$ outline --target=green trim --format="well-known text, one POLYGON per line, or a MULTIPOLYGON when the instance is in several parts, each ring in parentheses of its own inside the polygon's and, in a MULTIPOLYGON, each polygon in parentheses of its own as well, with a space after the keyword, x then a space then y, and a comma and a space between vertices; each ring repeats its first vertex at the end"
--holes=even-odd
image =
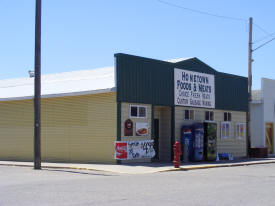
POLYGON ((175 106, 172 106, 171 109, 171 160, 173 160, 174 153, 173 150, 173 146, 175 142, 175 106))
POLYGON ((154 139, 155 136, 153 135, 155 135, 154 130, 155 130, 154 123, 154 106, 152 103, 151 108, 151 139, 154 139))
POLYGON ((117 102, 117 141, 121 141, 121 102, 117 102))
MULTIPOLYGON (((153 141, 155 137, 155 133, 154 130, 155 132, 154 118, 154 106, 152 103, 151 108, 151 138, 153 141)), ((151 157, 151 162, 153 162, 154 156, 152 159, 151 157)))
MULTIPOLYGON (((121 102, 117 102, 117 141, 121 141, 121 102)), ((121 164, 121 160, 116 160, 116 162, 117 164, 121 164)))

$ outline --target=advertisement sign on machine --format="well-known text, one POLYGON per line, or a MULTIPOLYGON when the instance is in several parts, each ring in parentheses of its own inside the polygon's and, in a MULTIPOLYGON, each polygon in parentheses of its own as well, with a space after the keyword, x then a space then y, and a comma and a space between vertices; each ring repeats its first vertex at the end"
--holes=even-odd
POLYGON ((183 126, 182 129, 182 143, 183 159, 184 162, 188 162, 192 160, 193 158, 193 135, 192 130, 190 125, 188 126, 183 126))
POLYGON ((140 141, 116 141, 115 144, 115 159, 122 160, 128 160, 144 158, 153 158, 155 155, 154 144, 154 140, 142 140, 140 141))
POLYGON ((198 107, 209 108, 215 108, 215 84, 214 75, 207 74, 201 73, 185 70, 174 68, 174 87, 175 105, 186 106, 198 107))
POLYGON ((199 161, 203 160, 203 156, 204 138, 204 128, 202 123, 196 123, 192 125, 192 127, 194 135, 194 161, 199 161))

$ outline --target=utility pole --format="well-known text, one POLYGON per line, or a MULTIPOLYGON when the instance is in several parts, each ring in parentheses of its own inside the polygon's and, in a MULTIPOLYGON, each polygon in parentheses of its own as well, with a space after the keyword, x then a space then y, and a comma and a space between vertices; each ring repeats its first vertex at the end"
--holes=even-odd
POLYGON ((252 28, 253 20, 251 16, 249 19, 249 34, 248 51, 248 103, 247 120, 247 148, 248 156, 250 151, 251 145, 251 118, 250 105, 252 98, 252 60, 253 62, 252 55, 252 51, 253 53, 252 46, 252 28))
POLYGON ((41 121, 40 113, 40 109, 41 87, 41 0, 36 0, 35 29, 35 84, 34 88, 35 92, 34 97, 34 169, 41 169, 41 128, 40 119, 41 121))
POLYGON ((268 36, 272 37, 273 35, 273 38, 267 41, 254 49, 252 47, 253 42, 252 41, 252 30, 253 20, 251 16, 249 19, 249 32, 248 57, 248 102, 247 121, 247 147, 248 155, 251 147, 251 117, 250 104, 252 100, 252 61, 253 63, 252 52, 253 52, 266 45, 275 39, 274 35, 270 34, 268 36))

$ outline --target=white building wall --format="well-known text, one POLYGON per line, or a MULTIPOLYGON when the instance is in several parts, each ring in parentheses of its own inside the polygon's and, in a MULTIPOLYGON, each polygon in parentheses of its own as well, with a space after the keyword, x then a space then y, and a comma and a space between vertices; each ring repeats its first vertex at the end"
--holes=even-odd
POLYGON ((263 124, 263 105, 260 101, 259 103, 255 104, 254 103, 250 104, 251 114, 251 147, 254 148, 265 147, 265 142, 263 124))
MULTIPOLYGON (((265 125, 266 122, 273 122, 273 123, 275 127, 275 80, 264 78, 262 78, 262 88, 263 106, 263 119, 264 121, 262 122, 263 128, 262 130, 264 135, 265 134, 265 125)), ((265 135, 263 138, 265 143, 265 135)), ((275 137, 275 134, 272 136, 275 137)), ((274 129, 274 134, 275 132, 275 130, 274 129)), ((275 152, 275 147, 274 150, 275 152)), ((273 141, 274 143, 274 140, 273 141)))

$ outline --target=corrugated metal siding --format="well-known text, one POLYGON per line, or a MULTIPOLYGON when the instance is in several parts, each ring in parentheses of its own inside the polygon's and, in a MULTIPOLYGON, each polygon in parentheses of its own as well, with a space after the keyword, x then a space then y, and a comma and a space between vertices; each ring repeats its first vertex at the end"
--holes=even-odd
POLYGON ((116 67, 117 89, 117 102, 127 102, 151 104, 166 106, 174 106, 174 68, 179 68, 204 73, 213 74, 215 75, 216 103, 216 109, 243 111, 247 111, 248 105, 248 101, 247 78, 218 72, 198 59, 196 58, 189 59, 176 63, 172 63, 146 58, 123 54, 116 54, 116 67))
MULTIPOLYGON (((46 161, 85 162, 115 162, 114 157, 114 142, 116 139, 116 125, 117 111, 115 97, 115 93, 107 93, 103 94, 77 96, 42 99, 41 106, 41 137, 42 159, 46 161)), ((0 159, 9 159, 32 160, 33 156, 33 103, 30 99, 25 101, 12 101, 0 103, 0 159)))
POLYGON ((169 105, 173 104, 173 84, 168 80, 173 79, 173 73, 171 73, 171 69, 174 69, 171 63, 144 58, 140 58, 133 56, 120 54, 122 55, 116 55, 116 59, 117 89, 117 101, 122 102, 131 102, 151 104, 164 105, 169 105))
POLYGON ((18 101, 4 102, 0 102, 0 160, 29 160, 33 159, 33 106, 32 101, 29 100, 25 101, 18 101))
POLYGON ((196 58, 192 58, 180 62, 174 63, 174 67, 184 68, 184 69, 197 72, 211 74, 216 75, 217 71, 212 68, 206 64, 200 61, 200 60, 196 58))
POLYGON ((238 111, 247 111, 248 109, 248 82, 247 78, 228 74, 222 73, 218 73, 215 77, 216 103, 215 101, 216 107, 216 109, 224 109, 238 111))

